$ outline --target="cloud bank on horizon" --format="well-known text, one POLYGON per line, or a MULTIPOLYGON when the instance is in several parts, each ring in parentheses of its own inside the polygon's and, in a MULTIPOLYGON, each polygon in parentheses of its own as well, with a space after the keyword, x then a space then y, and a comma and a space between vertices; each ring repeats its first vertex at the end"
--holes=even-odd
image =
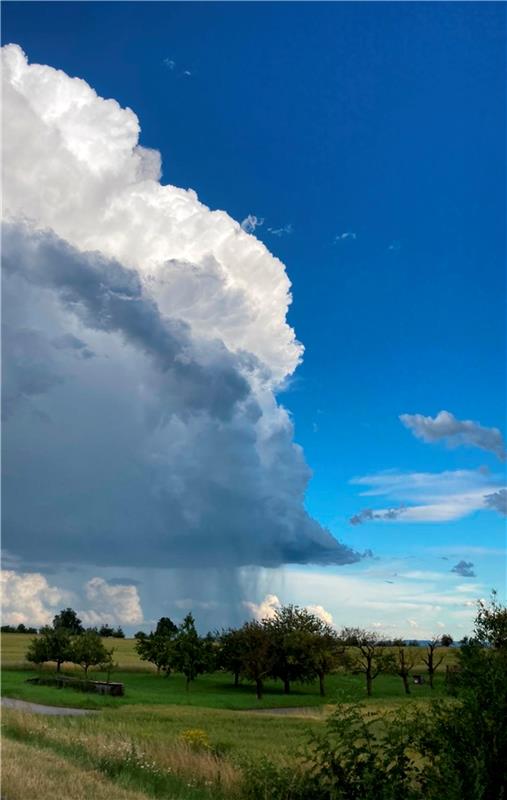
MULTIPOLYGON (((223 211, 211 211, 199 202, 194 191, 161 184, 159 152, 139 146, 139 123, 135 113, 99 96, 84 81, 48 66, 31 64, 17 45, 3 47, 4 147, 4 448, 3 545, 21 560, 146 567, 271 566, 287 563, 347 564, 358 560, 359 554, 337 540, 304 510, 304 496, 310 473, 300 448, 294 443, 292 422, 275 396, 300 363, 304 349, 285 319, 291 299, 289 279, 282 263, 223 211)), ((111 589, 94 583, 88 591, 112 602, 111 589)))

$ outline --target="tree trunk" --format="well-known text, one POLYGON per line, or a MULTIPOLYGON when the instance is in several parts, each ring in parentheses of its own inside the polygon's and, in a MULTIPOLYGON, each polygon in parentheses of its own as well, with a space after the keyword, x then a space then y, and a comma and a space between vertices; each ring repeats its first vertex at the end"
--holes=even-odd
POLYGON ((186 679, 186 691, 188 692, 190 688, 190 677, 187 676, 186 679))
POLYGON ((319 677, 319 684, 320 696, 323 697, 325 696, 324 678, 324 674, 320 672, 319 677))
POLYGON ((258 700, 262 700, 263 687, 262 680, 257 678, 256 683, 256 695, 258 700))
POLYGON ((57 660, 57 670, 56 668, 57 673, 60 673, 61 669, 61 661, 57 660))
POLYGON ((405 691, 405 692, 408 696, 410 693, 410 688, 409 684, 408 677, 405 673, 403 676, 402 674, 402 679, 405 691))
POLYGON ((433 682, 434 672, 433 670, 429 670, 429 684, 431 689, 433 689, 433 682))
POLYGON ((234 686, 237 687, 239 686, 239 672, 238 670, 234 672, 234 686))
POLYGON ((366 681, 367 695, 369 698, 372 694, 372 678, 371 673, 369 670, 366 674, 366 681))
POLYGON ((284 678, 284 694, 289 694, 290 692, 290 682, 288 678, 286 678, 288 677, 284 678))

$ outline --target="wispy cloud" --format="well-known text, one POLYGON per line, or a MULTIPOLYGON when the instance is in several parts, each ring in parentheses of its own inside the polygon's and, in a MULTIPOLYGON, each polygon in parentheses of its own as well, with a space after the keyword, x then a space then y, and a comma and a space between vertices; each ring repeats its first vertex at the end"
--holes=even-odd
POLYGON ((241 223, 241 227, 245 232, 250 233, 254 233, 256 229, 264 224, 264 219, 252 214, 248 214, 248 215, 241 223))
POLYGON ((445 571, 438 573, 423 570, 397 574, 392 583, 385 580, 386 576, 393 575, 393 564, 365 568, 359 564, 355 574, 345 574, 330 570, 317 570, 287 569, 283 573, 267 570, 262 573, 263 587, 285 603, 295 602, 310 609, 317 600, 332 617, 337 628, 347 624, 352 617, 360 627, 386 629, 394 634, 410 638, 415 635, 409 628, 417 628, 417 638, 429 638, 437 628, 437 623, 441 622, 455 636, 471 631, 477 600, 487 592, 487 588, 469 579, 460 584, 457 576, 445 571), (407 617, 415 623, 410 626, 406 623, 407 617))
POLYGON ((357 524, 368 521, 395 521, 400 519, 404 522, 440 522, 459 519, 481 509, 487 509, 492 506, 486 503, 485 496, 494 492, 498 486, 498 479, 481 469, 476 470, 461 470, 432 473, 403 472, 391 470, 352 479, 350 484, 369 488, 361 492, 359 496, 384 497, 391 501, 400 503, 402 508, 389 508, 367 509, 351 519, 351 524, 357 524))
POLYGON ((450 447, 471 446, 493 453, 503 462, 506 458, 505 445, 502 434, 498 428, 483 427, 477 422, 469 420, 459 420, 450 412, 443 410, 434 417, 417 414, 400 414, 400 421, 418 438, 427 443, 432 443, 443 441, 450 447))
POLYGON ((349 240, 356 240, 358 235, 354 232, 344 232, 342 233, 337 235, 334 240, 335 243, 340 241, 349 240))
POLYGON ((388 251, 392 251, 397 252, 401 250, 401 242, 397 240, 394 240, 394 241, 390 243, 388 247, 388 251))
MULTIPOLYGON (((170 71, 175 73, 176 67, 177 65, 175 60, 171 58, 167 57, 162 60, 163 65, 170 71)), ((192 76, 192 71, 188 69, 184 69, 178 74, 182 77, 187 77, 187 78, 192 76)))
POLYGON ((445 553, 449 555, 440 557, 445 560, 449 560, 448 556, 451 555, 456 556, 462 555, 477 556, 489 556, 493 557, 498 556, 507 556, 507 548, 493 548, 481 546, 470 546, 464 545, 452 546, 442 546, 426 548, 426 552, 434 553, 436 554, 445 553))
POLYGON ((289 235, 293 233, 293 224, 289 223, 279 228, 275 228, 269 227, 268 231, 272 234, 279 237, 285 235, 289 235))
POLYGON ((463 577, 476 577, 476 573, 474 571, 474 566, 473 562, 462 560, 461 559, 450 571, 455 573, 463 577))

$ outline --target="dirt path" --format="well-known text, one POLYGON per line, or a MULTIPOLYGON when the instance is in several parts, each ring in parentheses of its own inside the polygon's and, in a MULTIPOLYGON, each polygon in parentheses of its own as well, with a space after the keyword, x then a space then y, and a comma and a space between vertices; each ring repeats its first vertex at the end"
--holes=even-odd
POLYGON ((6 697, 1 697, 1 703, 2 707, 8 708, 25 712, 55 716, 80 716, 98 713, 97 711, 88 709, 61 707, 44 705, 6 697))

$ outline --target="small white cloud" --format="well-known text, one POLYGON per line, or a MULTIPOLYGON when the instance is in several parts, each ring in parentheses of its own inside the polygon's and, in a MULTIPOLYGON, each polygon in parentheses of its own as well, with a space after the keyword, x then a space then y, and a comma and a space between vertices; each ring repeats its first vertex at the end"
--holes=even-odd
POLYGON ((264 222, 264 218, 260 218, 253 214, 249 214, 241 223, 241 227, 245 232, 250 233, 254 233, 256 228, 262 226, 264 222))
POLYGON ((164 58, 163 63, 169 70, 173 71, 175 68, 176 64, 174 60, 169 58, 164 58))
POLYGON ((395 240, 396 241, 391 242, 388 247, 388 250, 391 251, 397 252, 401 250, 401 244, 399 241, 395 240))
POLYGON ((186 77, 190 77, 192 76, 192 72, 189 70, 184 70, 182 74, 186 77))
POLYGON ((274 235, 280 237, 284 235, 289 235, 293 233, 293 227, 291 223, 290 223, 278 228, 268 228, 269 232, 274 235))
POLYGON ((334 241, 335 243, 339 241, 350 240, 356 240, 358 235, 354 232, 344 232, 336 236, 334 241))

